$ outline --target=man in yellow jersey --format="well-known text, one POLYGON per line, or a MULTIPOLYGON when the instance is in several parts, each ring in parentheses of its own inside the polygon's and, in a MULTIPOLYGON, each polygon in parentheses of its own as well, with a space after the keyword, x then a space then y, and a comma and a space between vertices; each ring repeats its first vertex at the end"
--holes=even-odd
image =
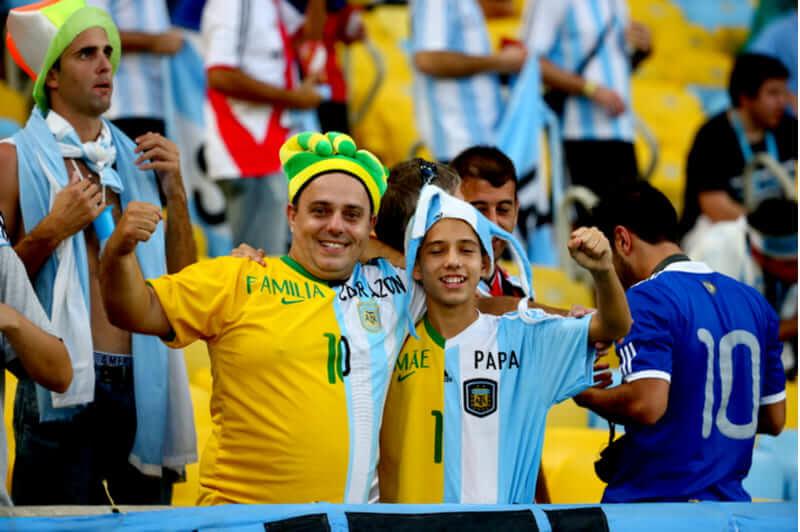
POLYGON ((597 291, 597 312, 579 319, 557 316, 538 309, 528 309, 523 298, 517 312, 494 317, 478 311, 474 294, 480 280, 490 274, 493 263, 492 237, 513 238, 495 226, 470 205, 431 185, 424 187, 406 239, 406 266, 425 289, 428 313, 402 347, 396 363, 384 411, 379 472, 381 501, 406 503, 530 503, 533 499, 548 407, 579 392, 593 384, 594 343, 624 336, 632 322, 623 290, 614 272, 608 240, 595 228, 578 228, 567 243, 574 260, 592 273, 597 291))
POLYGON ((395 359, 406 335, 410 312, 419 314, 423 299, 412 295, 411 311, 405 302, 413 285, 402 272, 381 259, 365 264, 357 263, 369 236, 386 184, 386 169, 371 153, 358 149, 350 137, 340 134, 301 133, 287 140, 279 154, 288 179, 289 201, 287 216, 293 237, 288 256, 264 258, 265 266, 245 258, 225 257, 198 263, 176 274, 144 281, 133 253, 138 243, 147 239, 161 219, 157 207, 143 203, 129 205, 104 251, 101 274, 105 306, 113 322, 125 328, 162 337, 170 346, 183 346, 201 338, 208 343, 213 381, 211 404, 213 430, 200 463, 200 504, 245 503, 366 502, 375 477, 381 411, 395 359))

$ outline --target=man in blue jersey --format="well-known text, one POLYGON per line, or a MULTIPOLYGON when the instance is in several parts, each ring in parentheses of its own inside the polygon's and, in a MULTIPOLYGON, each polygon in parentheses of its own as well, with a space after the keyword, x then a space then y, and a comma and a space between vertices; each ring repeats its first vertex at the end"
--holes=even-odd
POLYGON ((785 422, 785 385, 778 334, 778 317, 763 297, 753 289, 685 256, 677 244, 677 215, 665 196, 643 181, 623 188, 595 207, 595 222, 611 241, 616 271, 626 289, 634 323, 630 333, 617 345, 624 383, 613 388, 592 387, 575 398, 577 402, 616 423, 625 424, 626 434, 606 451, 597 472, 608 482, 603 502, 716 500, 735 501, 751 500, 741 485, 751 465, 755 433, 779 434, 785 422))

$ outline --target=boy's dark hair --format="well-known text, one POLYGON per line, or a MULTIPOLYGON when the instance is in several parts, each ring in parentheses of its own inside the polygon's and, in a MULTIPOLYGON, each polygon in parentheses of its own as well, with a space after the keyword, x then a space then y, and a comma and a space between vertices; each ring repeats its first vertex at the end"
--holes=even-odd
POLYGON ((379 240, 400 252, 404 252, 404 240, 406 227, 415 210, 421 189, 426 184, 434 184, 451 194, 457 192, 461 181, 458 175, 450 168, 441 164, 417 158, 399 163, 392 168, 387 183, 387 188, 382 198, 380 207, 377 217, 375 232, 379 240))
POLYGON ((592 212, 592 223, 598 227, 613 245, 614 229, 617 225, 625 227, 641 239, 651 244, 656 244, 667 241, 678 244, 679 235, 677 214, 673 206, 664 194, 645 181, 638 181, 619 187, 596 205, 592 212))
POLYGON ((509 181, 513 181, 516 195, 516 185, 517 177, 515 168, 512 161, 498 148, 490 146, 474 146, 464 150, 451 161, 450 165, 463 179, 472 178, 482 179, 490 183, 492 187, 499 188, 503 186, 509 181))
POLYGON ((728 92, 732 106, 736 108, 740 106, 741 97, 755 98, 763 84, 767 81, 773 79, 787 80, 789 76, 788 70, 781 61, 766 55, 754 53, 742 53, 737 56, 729 80, 728 92))
POLYGON ((759 232, 765 235, 776 236, 788 236, 793 234, 797 234, 798 214, 797 202, 784 198, 769 198, 760 202, 754 211, 747 216, 748 225, 759 232))

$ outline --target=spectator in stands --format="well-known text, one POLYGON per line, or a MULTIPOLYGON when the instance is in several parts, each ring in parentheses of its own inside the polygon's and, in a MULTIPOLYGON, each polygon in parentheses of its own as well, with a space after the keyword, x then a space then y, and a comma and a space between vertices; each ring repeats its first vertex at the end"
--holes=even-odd
POLYGON ((593 220, 612 243, 615 270, 626 288, 633 321, 630 333, 617 346, 624 383, 612 388, 592 387, 576 397, 576 401, 615 423, 625 424, 626 434, 609 446, 596 470, 607 485, 602 502, 719 500, 744 501, 751 499, 741 485, 750 467, 755 433, 779 434, 785 422, 785 384, 778 333, 778 318, 764 298, 755 290, 684 256, 677 242, 678 228, 676 212, 665 196, 645 182, 623 187, 596 207, 593 220))
POLYGON ((438 161, 448 162, 469 146, 493 143, 494 129, 499 120, 501 100, 499 74, 519 72, 527 55, 521 46, 507 46, 493 53, 481 7, 477 0, 411 0, 409 4, 411 25, 410 45, 413 56, 414 78, 414 101, 418 128, 425 143, 438 161))
POLYGON ((11 496, 20 505, 108 504, 107 492, 119 504, 169 504, 173 482, 185 464, 196 459, 195 438, 182 353, 169 352, 155 339, 132 335, 113 326, 102 309, 97 274, 101 249, 123 207, 142 199, 160 205, 159 184, 165 195, 169 223, 157 231, 136 257, 150 276, 178 270, 195 260, 195 251, 176 147, 162 136, 150 132, 133 141, 101 116, 111 103, 114 72, 120 60, 120 40, 116 27, 107 12, 85 5, 84 0, 61 0, 9 12, 8 30, 17 63, 34 78, 34 107, 26 127, 0 146, 0 210, 5 214, 9 237, 26 268, 41 303, 70 352, 75 375, 66 394, 53 394, 35 385, 33 378, 20 377, 15 408, 16 455, 11 496))
POLYGON ((180 50, 183 40, 180 30, 171 28, 166 0, 86 0, 89 4, 103 9, 109 13, 120 31, 122 54, 116 76, 111 106, 105 115, 130 138, 136 138, 149 132, 165 135, 165 103, 167 98, 165 74, 167 58, 180 50))
MULTIPOLYGON (((454 158, 450 165, 461 177, 460 190, 463 198, 491 221, 509 233, 513 233, 519 212, 516 172, 512 161, 497 148, 486 146, 475 146, 466 149, 454 158)), ((501 295, 522 296, 519 281, 507 273, 499 264, 495 264, 494 272, 491 278, 480 283, 479 288, 488 294, 497 296, 501 295)), ((497 262, 501 259, 506 248, 506 241, 496 238, 493 242, 493 253, 497 262)))
POLYGON ((788 83, 790 106, 795 116, 797 115, 798 69, 798 46, 797 42, 798 30, 798 16, 796 3, 792 10, 778 17, 761 30, 749 46, 749 51, 770 56, 780 60, 789 72, 788 83))
MULTIPOLYGON (((747 53, 738 56, 732 70, 728 89, 732 107, 712 117, 698 131, 688 157, 686 172, 687 179, 684 197, 684 210, 681 222, 681 232, 685 249, 694 248, 694 239, 715 222, 737 219, 745 214, 743 171, 757 153, 765 152, 794 176, 797 157, 797 120, 785 113, 787 102, 786 81, 789 73, 779 60, 764 55, 747 53)), ((754 204, 770 196, 781 196, 783 192, 776 178, 767 170, 758 170, 753 175, 754 204)))
MULTIPOLYGON (((243 0, 209 0, 204 9, 201 28, 208 85, 206 108, 206 145, 205 154, 209 177, 221 181, 226 194, 228 221, 231 227, 234 244, 245 242, 267 251, 268 255, 280 255, 286 251, 288 228, 284 212, 287 195, 286 182, 280 171, 278 150, 291 133, 292 110, 317 108, 321 101, 314 75, 298 81, 291 37, 303 28, 303 16, 286 0, 259 2, 243 0)), ((308 9, 320 1, 311 0, 308 9)))
MULTIPOLYGON (((73 378, 69 355, 63 343, 53 335, 54 331, 36 296, 23 265, 7 240, 2 215, 0 215, 0 411, 4 409, 5 386, 5 369, 28 376, 44 387, 57 392, 65 392, 73 378)), ((0 478, 5 479, 7 472, 6 436, 3 424, 0 428, 0 478)), ((0 506, 8 506, 12 504, 6 489, 6 482, 1 482, 0 487, 0 506)))
MULTIPOLYGON (((321 53, 325 60, 318 75, 320 84, 326 87, 330 92, 320 104, 317 111, 321 131, 336 131, 348 134, 350 133, 347 81, 338 57, 337 48, 340 44, 350 45, 365 38, 365 28, 361 16, 361 10, 353 6, 346 0, 326 0, 326 14, 321 41, 306 41, 300 48, 302 64, 306 67, 303 72, 307 75, 315 73, 309 71, 309 67, 314 66, 316 54, 321 53)), ((288 0, 301 12, 305 10, 309 0, 288 0)))
POLYGON ((529 7, 523 29, 523 37, 530 52, 541 56, 541 77, 551 91, 559 91, 566 99, 555 110, 561 117, 565 161, 572 184, 588 187, 602 198, 613 192, 618 185, 638 179, 638 171, 633 142, 634 132, 630 93, 630 78, 632 69, 651 52, 651 36, 646 26, 630 20, 625 0, 598 2, 583 0, 537 0, 529 7))
POLYGON ((419 318, 422 297, 416 296, 407 316, 401 298, 411 287, 405 273, 382 259, 362 266, 358 261, 368 240, 386 183, 385 167, 369 152, 360 149, 344 134, 301 133, 290 138, 281 148, 280 155, 288 181, 289 196, 286 214, 294 237, 287 257, 267 256, 264 266, 248 259, 225 257, 199 262, 176 274, 145 281, 133 253, 154 230, 159 209, 145 204, 129 207, 108 243, 100 266, 105 307, 115 323, 140 332, 159 336, 171 345, 182 346, 202 338, 208 342, 214 382, 210 404, 226 413, 212 418, 215 426, 200 465, 200 504, 314 502, 367 503, 377 464, 377 449, 381 412, 374 407, 383 404, 393 362, 405 337, 407 320, 419 318))
MULTIPOLYGON (((404 503, 530 503, 533 499, 541 453, 545 421, 549 407, 591 385, 595 341, 608 341, 625 333, 631 324, 623 290, 613 271, 608 241, 597 229, 580 228, 573 233, 568 246, 575 261, 590 271, 596 282, 599 311, 579 319, 559 317, 523 305, 519 313, 494 316, 479 313, 474 295, 478 284, 493 268, 492 238, 514 239, 511 235, 494 225, 467 203, 448 195, 436 186, 424 186, 406 234, 406 269, 425 290, 427 313, 401 349, 389 387, 382 428, 379 477, 381 501, 404 503)), ((529 268, 523 254, 519 256, 521 272, 529 268)), ((530 293, 529 281, 523 273, 524 293, 530 293)))
POLYGON ((758 205, 756 209, 745 218, 715 224, 697 239, 694 247, 687 250, 690 256, 709 265, 714 270, 732 277, 756 289, 763 295, 781 318, 779 329, 779 339, 786 343, 783 360, 787 374, 794 377, 797 373, 797 249, 797 205, 795 201, 782 198, 769 198, 758 205))

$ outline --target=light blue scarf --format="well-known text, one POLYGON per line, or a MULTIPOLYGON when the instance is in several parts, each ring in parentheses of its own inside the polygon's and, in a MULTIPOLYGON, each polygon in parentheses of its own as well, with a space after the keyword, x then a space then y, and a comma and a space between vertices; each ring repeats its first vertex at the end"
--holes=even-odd
MULTIPOLYGON (((144 473, 159 474, 164 460, 164 450, 170 447, 168 440, 170 382, 168 348, 157 337, 132 334, 132 347, 137 418, 137 429, 131 459, 144 473)), ((25 227, 32 230, 50 211, 50 185, 40 165, 40 161, 62 187, 68 185, 68 177, 59 145, 39 109, 34 109, 25 127, 13 137, 17 148, 21 211, 25 227)), ((102 169, 101 177, 108 181, 118 180, 122 209, 131 201, 143 201, 161 206, 156 177, 152 172, 142 172, 135 166, 135 144, 112 124, 104 121, 110 132, 116 154, 116 172, 110 168, 102 169)), ((154 278, 166 273, 165 242, 163 224, 159 225, 150 240, 137 245, 136 255, 145 278, 154 278)), ((46 312, 51 316, 54 282, 58 266, 56 256, 51 256, 43 265, 34 283, 34 288, 46 312)), ((87 252, 84 236, 81 231, 72 239, 78 273, 86 308, 90 306, 87 252)), ((37 397, 41 421, 70 419, 83 407, 54 408, 48 391, 37 385, 37 397)))

